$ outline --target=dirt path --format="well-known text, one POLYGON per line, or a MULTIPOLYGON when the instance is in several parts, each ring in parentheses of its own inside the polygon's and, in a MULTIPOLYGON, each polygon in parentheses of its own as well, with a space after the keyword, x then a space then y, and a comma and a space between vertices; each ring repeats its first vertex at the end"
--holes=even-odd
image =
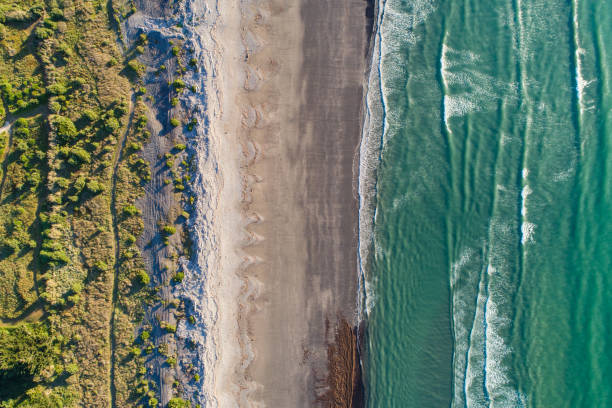
POLYGON ((134 114, 134 95, 132 95, 129 105, 129 114, 127 126, 118 144, 119 148, 115 155, 113 166, 111 197, 111 205, 110 207, 112 218, 114 237, 115 259, 111 311, 111 318, 109 328, 109 335, 111 351, 111 360, 109 378, 111 401, 111 407, 116 407, 116 393, 114 377, 115 375, 115 350, 116 346, 115 327, 115 311, 117 300, 117 295, 118 279, 120 264, 120 244, 117 213, 116 208, 116 199, 117 177, 118 170, 126 143, 127 137, 132 126, 134 114))

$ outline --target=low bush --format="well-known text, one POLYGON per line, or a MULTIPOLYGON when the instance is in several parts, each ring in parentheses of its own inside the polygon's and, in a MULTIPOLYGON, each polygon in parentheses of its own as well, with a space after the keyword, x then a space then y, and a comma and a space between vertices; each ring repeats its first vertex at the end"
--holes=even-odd
POLYGON ((162 233, 167 236, 172 235, 176 233, 176 229, 174 226, 168 225, 164 225, 166 226, 162 227, 162 233))
POLYGON ((81 163, 91 163, 91 157, 90 153, 85 150, 84 149, 79 147, 76 147, 70 150, 71 157, 72 157, 81 163))
POLYGON ((86 185, 86 189, 93 194, 98 194, 104 191, 104 185, 99 182, 96 180, 89 180, 86 185))
POLYGON ((111 116, 106 119, 104 123, 104 127, 106 131, 110 133, 114 133, 119 129, 120 125, 117 119, 116 118, 111 116))
POLYGON ((167 408, 191 408, 191 402, 178 397, 172 397, 168 403, 167 408))
POLYGON ((185 84, 181 79, 177 79, 172 82, 172 85, 176 91, 180 91, 179 92, 184 89, 186 85, 185 84))
POLYGON ((56 132, 60 142, 66 144, 71 142, 75 140, 78 134, 78 132, 74 124, 70 118, 61 115, 57 115, 52 119, 52 123, 56 130, 56 132))
POLYGON ((140 214, 141 212, 136 206, 132 205, 128 205, 123 208, 123 213, 129 216, 135 216, 140 214))
POLYGON ((148 285, 150 282, 150 277, 145 270, 141 269, 140 269, 136 271, 136 278, 140 284, 144 285, 148 285))

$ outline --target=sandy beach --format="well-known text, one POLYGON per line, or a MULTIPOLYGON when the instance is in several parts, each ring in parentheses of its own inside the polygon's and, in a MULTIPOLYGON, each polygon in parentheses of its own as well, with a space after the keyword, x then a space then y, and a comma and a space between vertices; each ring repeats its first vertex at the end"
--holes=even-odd
MULTIPOLYGON (((241 145, 240 172, 243 191, 240 206, 244 228, 236 252, 243 262, 237 272, 243 282, 237 314, 242 361, 235 366, 233 381, 220 373, 231 369, 227 362, 220 363, 224 370, 217 372, 217 395, 240 389, 240 406, 300 407, 305 406, 351 406, 353 397, 353 379, 356 375, 353 327, 356 323, 357 269, 357 200, 355 190, 355 167, 360 136, 363 83, 367 42, 366 2, 345 0, 332 3, 308 0, 289 5, 273 1, 258 1, 233 7, 223 4, 220 12, 222 19, 240 9, 240 20, 226 20, 216 37, 221 44, 224 64, 220 72, 223 113, 217 122, 224 135, 224 143, 234 149, 241 145)), ((224 177, 226 189, 229 177, 224 177)))
MULTIPOLYGON (((190 315, 198 316, 194 325, 178 324, 176 336, 198 346, 194 348, 183 347, 181 340, 172 347, 181 364, 195 364, 203 382, 194 384, 177 369, 168 369, 161 359, 156 370, 165 404, 173 393, 168 378, 180 378, 185 396, 208 406, 254 406, 287 407, 325 406, 342 407, 359 406, 361 388, 356 339, 358 278, 357 251, 358 202, 356 184, 368 36, 367 1, 357 0, 281 2, 265 0, 220 2, 195 0, 183 4, 175 15, 183 23, 180 31, 173 20, 163 17, 161 4, 142 4, 144 12, 133 16, 128 34, 135 38, 141 29, 168 42, 176 38, 192 51, 201 69, 186 76, 187 84, 193 83, 204 92, 181 96, 181 111, 174 112, 198 118, 197 134, 186 141, 198 168, 190 190, 196 197, 195 214, 188 226, 194 245, 194 258, 184 265, 185 281, 163 296, 184 298, 190 315)), ((145 215, 159 207, 159 198, 152 193, 144 198, 145 215)), ((157 126, 150 146, 151 160, 162 151, 157 126)), ((165 100, 169 97, 151 85, 154 96, 165 100)), ((162 117, 165 104, 150 106, 162 117)), ((154 232, 156 214, 147 217, 154 232)), ((155 175, 157 185, 164 180, 155 175)))

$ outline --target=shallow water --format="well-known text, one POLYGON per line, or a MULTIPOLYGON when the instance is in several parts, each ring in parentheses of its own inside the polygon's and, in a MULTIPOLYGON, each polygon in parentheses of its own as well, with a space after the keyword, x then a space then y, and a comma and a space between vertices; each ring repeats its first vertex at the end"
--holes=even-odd
POLYGON ((367 270, 368 294, 368 322, 366 371, 369 407, 600 407, 612 405, 611 309, 612 209, 609 150, 611 56, 606 43, 612 40, 612 1, 561 0, 467 1, 388 0, 380 3, 378 42, 372 65, 382 81, 379 111, 370 127, 382 134, 375 189, 376 206, 371 255, 367 270))

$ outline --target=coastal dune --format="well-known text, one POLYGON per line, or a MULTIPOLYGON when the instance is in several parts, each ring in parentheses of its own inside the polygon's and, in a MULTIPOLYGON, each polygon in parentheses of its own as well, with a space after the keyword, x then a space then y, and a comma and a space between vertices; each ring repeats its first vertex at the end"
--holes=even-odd
POLYGON ((232 209, 219 217, 219 224, 236 225, 235 215, 242 219, 238 232, 221 227, 221 269, 225 275, 233 269, 241 282, 240 289, 220 280, 221 289, 227 296, 220 300, 217 344, 220 349, 216 373, 216 395, 221 406, 235 398, 240 406, 300 407, 309 406, 352 406, 359 398, 358 360, 356 342, 358 280, 357 275, 357 223, 356 166, 362 121, 363 89, 368 41, 367 2, 362 0, 280 2, 265 1, 219 3, 220 24, 215 35, 222 54, 218 75, 221 111, 211 125, 220 142, 220 160, 224 183, 219 206, 232 209), (239 352, 235 352, 230 339, 238 340, 239 352), (239 301, 232 306, 232 290, 239 301))

